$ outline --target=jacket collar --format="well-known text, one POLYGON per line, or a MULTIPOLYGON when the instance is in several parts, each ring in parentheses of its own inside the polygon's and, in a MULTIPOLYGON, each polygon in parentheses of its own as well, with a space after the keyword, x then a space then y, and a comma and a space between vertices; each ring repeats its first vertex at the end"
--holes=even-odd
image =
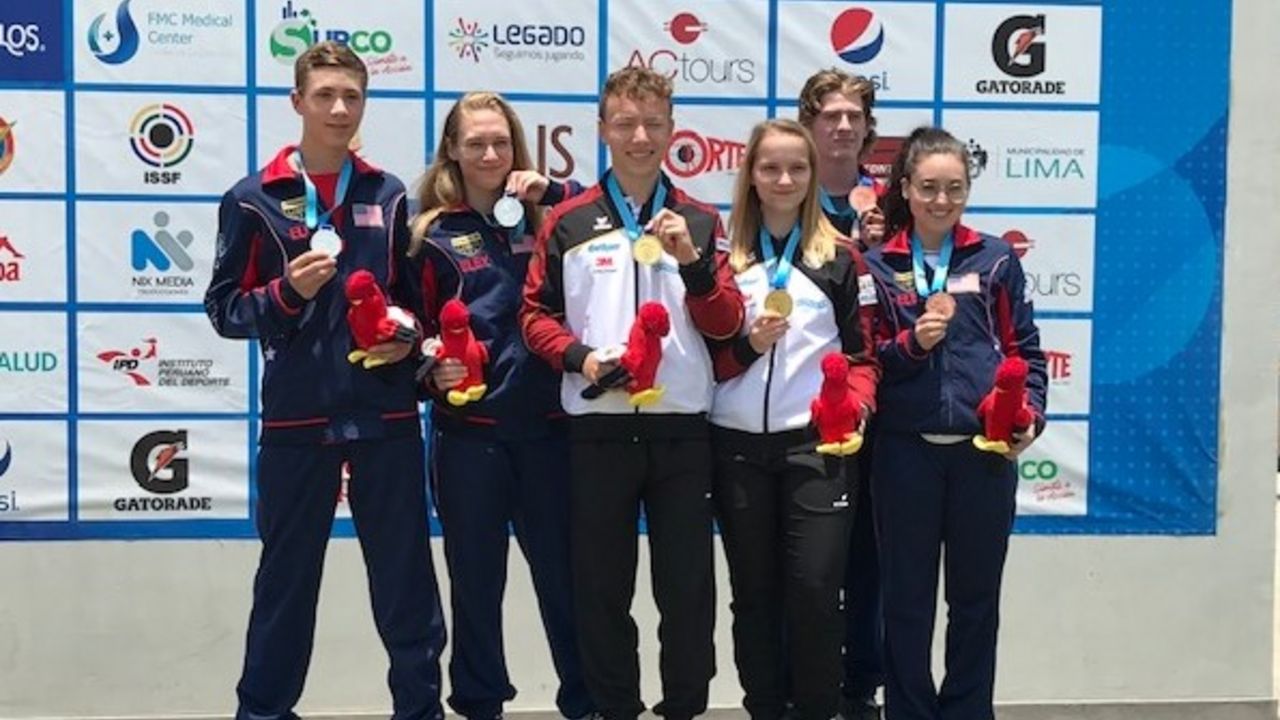
MULTIPOLYGON (((886 254, 892 254, 911 255, 911 244, 910 240, 912 228, 909 224, 882 245, 882 252, 886 254)), ((981 240, 980 233, 958 222, 953 228, 953 237, 956 249, 961 249, 978 244, 981 240)))
MULTIPOLYGON (((290 160, 298 146, 294 144, 283 147, 264 168, 262 175, 262 181, 264 185, 282 181, 295 181, 300 179, 300 174, 291 164, 290 160)), ((350 153, 356 174, 360 175, 381 174, 382 170, 372 165, 355 153, 350 153)))

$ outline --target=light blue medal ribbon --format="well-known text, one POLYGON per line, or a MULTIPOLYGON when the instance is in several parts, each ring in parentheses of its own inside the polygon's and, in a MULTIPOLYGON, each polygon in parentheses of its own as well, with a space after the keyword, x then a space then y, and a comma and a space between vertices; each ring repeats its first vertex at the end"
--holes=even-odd
MULTIPOLYGON (((632 212, 630 206, 623 194, 614 176, 611 172, 606 179, 606 187, 610 197, 622 220, 628 237, 633 244, 640 238, 643 232, 636 217, 632 212)), ((650 212, 650 217, 664 206, 667 193, 666 185, 659 178, 649 204, 650 212)))
POLYGON ((295 151, 294 157, 304 179, 305 193, 305 221, 307 228, 312 230, 325 225, 335 209, 343 205, 353 171, 353 164, 349 154, 345 159, 339 174, 332 206, 321 215, 318 209, 318 193, 314 184, 306 171, 300 151, 295 151))
POLYGON ((932 284, 927 283, 924 265, 924 251, 918 235, 913 230, 911 239, 912 253, 912 266, 916 290, 919 297, 923 299, 935 293, 944 291, 954 244, 952 233, 948 232, 943 239, 939 254, 939 259, 934 268, 932 284))
POLYGON ((801 238, 801 225, 797 222, 793 227, 789 235, 781 257, 775 257, 772 238, 767 229, 762 226, 759 231, 759 242, 767 276, 772 289, 785 291, 794 266, 793 259, 801 238))
POLYGON ((839 217, 848 217, 855 216, 855 212, 851 205, 840 211, 835 207, 833 198, 825 189, 819 186, 819 192, 820 202, 825 213, 830 216, 839 217))

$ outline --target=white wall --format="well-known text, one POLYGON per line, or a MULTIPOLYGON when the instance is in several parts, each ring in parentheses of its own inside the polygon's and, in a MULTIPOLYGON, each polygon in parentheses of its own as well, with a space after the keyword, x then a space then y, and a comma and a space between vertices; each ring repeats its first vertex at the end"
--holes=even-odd
MULTIPOLYGON (((1280 65, 1280 5, 1271 0, 1243 0, 1235 4, 1224 324, 1219 533, 1205 538, 1099 538, 1019 537, 1014 540, 1006 582, 998 693, 1002 702, 1039 704, 1189 700, 1264 701, 1273 697, 1273 603, 1277 341, 1280 312, 1275 293, 1280 247, 1273 234, 1280 225, 1280 138, 1272 127, 1280 107, 1271 70, 1280 65)), ((225 715, 232 710, 257 547, 253 542, 191 542, 0 543, 0 718, 225 715)), ((332 544, 322 600, 316 655, 302 709, 329 713, 385 711, 384 658, 372 630, 357 545, 351 540, 332 544)), ((507 629, 513 676, 523 692, 512 709, 551 708, 554 681, 525 572, 514 565, 507 629)), ((724 561, 720 557, 719 674, 713 686, 713 705, 729 707, 739 700, 729 646, 724 561)), ((647 701, 656 701, 654 615, 643 572, 636 608, 641 617, 647 701)))

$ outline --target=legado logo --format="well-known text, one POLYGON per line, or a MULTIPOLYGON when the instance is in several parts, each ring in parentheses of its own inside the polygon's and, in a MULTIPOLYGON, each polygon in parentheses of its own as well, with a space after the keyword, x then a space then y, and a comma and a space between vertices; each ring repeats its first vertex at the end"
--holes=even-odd
POLYGON ((715 172, 734 172, 739 168, 745 155, 746 145, 739 141, 703 136, 692 130, 685 129, 674 132, 664 164, 668 172, 680 178, 687 178, 715 172))
POLYGON ((978 80, 975 86, 976 92, 985 94, 1042 95, 1062 95, 1066 93, 1065 81, 1041 80, 1027 80, 1043 73, 1046 69, 1045 14, 1033 15, 1015 15, 1004 20, 994 32, 991 43, 991 54, 995 65, 1000 71, 1018 80, 984 79, 978 80))
MULTIPOLYGON (((645 67, 676 81, 695 84, 751 84, 757 77, 754 60, 746 57, 728 58, 711 57, 681 48, 676 49, 660 48, 652 51, 637 49, 631 51, 627 65, 631 67, 645 67)), ((683 46, 691 46, 708 30, 708 26, 691 12, 680 12, 664 24, 664 28, 676 43, 683 46)))
POLYGON ((178 495, 189 488, 188 431, 184 429, 155 431, 145 435, 136 442, 130 454, 130 471, 137 485, 153 496, 117 497, 112 504, 114 509, 119 512, 211 511, 213 498, 178 495))
POLYGON ((189 155, 194 146, 195 132, 194 125, 186 112, 172 103, 157 103, 142 107, 133 116, 129 128, 131 148, 138 159, 147 165, 165 170, 144 172, 143 181, 148 184, 173 184, 181 181, 181 172, 166 170, 182 163, 189 155))
POLYGON ((586 53, 582 50, 587 44, 585 27, 580 25, 553 25, 526 23, 494 23, 490 24, 458 17, 448 33, 449 43, 460 59, 469 59, 478 64, 487 52, 496 60, 508 62, 536 61, 550 63, 586 60, 586 53))
POLYGON ((51 0, 40 2, 19 2, 12 0, 0 4, 0 64, 0 78, 11 81, 38 81, 58 83, 64 80, 66 71, 62 49, 64 3, 51 0))

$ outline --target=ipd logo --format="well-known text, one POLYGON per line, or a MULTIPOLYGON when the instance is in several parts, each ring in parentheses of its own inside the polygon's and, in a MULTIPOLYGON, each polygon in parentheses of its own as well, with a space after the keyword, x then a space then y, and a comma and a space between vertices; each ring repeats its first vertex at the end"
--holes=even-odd
POLYGON ((830 39, 832 48, 842 60, 852 64, 860 64, 868 62, 878 55, 884 45, 885 33, 881 20, 870 10, 858 6, 844 11, 834 20, 830 30, 830 39))
POLYGON ((146 491, 156 494, 172 494, 187 489, 189 482, 189 460, 184 456, 187 449, 187 430, 160 430, 145 435, 135 443, 130 456, 130 470, 137 484, 146 491))
POLYGON ((991 49, 994 62, 1000 70, 1008 75, 1020 78, 1033 77, 1045 72, 1046 50, 1043 38, 1045 31, 1045 15, 1039 15, 1015 15, 1004 20, 997 28, 992 39, 991 49))
POLYGON ((6 80, 60 82, 65 78, 62 47, 63 2, 0 2, 0 77, 6 80))

